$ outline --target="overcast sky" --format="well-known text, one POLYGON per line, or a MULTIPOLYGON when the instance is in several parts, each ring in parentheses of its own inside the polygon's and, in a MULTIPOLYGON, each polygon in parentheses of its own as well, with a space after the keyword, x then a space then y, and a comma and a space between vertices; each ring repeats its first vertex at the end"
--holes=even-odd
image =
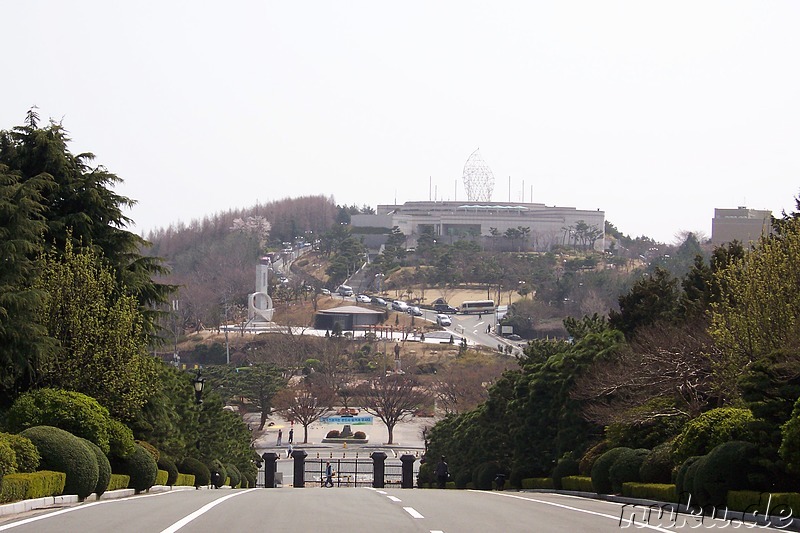
POLYGON ((800 1, 770 1, 464 1, 227 1, 0 1, 4 48, 0 130, 21 124, 29 107, 36 105, 42 118, 61 120, 73 139, 72 152, 93 151, 99 162, 126 181, 117 191, 139 202, 130 213, 138 232, 283 198, 317 194, 332 195, 338 204, 368 205, 430 199, 467 201, 461 177, 466 160, 477 147, 495 175, 493 200, 534 202, 602 211, 622 232, 671 242, 682 229, 710 233, 714 208, 744 206, 778 212, 792 209, 800 188, 800 1))

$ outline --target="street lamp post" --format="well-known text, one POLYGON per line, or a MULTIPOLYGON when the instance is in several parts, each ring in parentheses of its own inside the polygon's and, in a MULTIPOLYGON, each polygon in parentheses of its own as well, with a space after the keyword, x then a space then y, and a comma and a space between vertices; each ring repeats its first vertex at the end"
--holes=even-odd
POLYGON ((195 403, 199 405, 203 403, 202 396, 203 391, 205 382, 205 379, 201 377, 201 373, 198 369, 196 377, 192 381, 195 394, 195 403))

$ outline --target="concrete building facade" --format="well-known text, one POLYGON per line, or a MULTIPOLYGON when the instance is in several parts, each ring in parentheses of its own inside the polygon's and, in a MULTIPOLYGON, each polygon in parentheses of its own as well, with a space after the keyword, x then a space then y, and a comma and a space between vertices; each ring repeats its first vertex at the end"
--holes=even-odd
POLYGON ((768 235, 771 231, 771 221, 772 213, 768 210, 749 209, 741 205, 735 209, 717 208, 712 219, 712 230, 711 243, 716 246, 736 240, 745 245, 758 241, 760 237, 768 235))
POLYGON ((426 231, 432 232, 434 237, 449 243, 459 239, 468 238, 484 241, 483 244, 500 249, 504 246, 522 250, 547 251, 557 244, 570 246, 576 237, 574 231, 582 223, 600 233, 592 243, 582 243, 599 251, 604 250, 604 211, 579 210, 572 207, 547 206, 541 203, 497 202, 483 202, 479 203, 420 201, 405 203, 401 205, 378 205, 376 215, 353 215, 351 221, 354 231, 359 227, 397 227, 407 238, 407 246, 415 248, 418 237, 426 231), (528 228, 528 232, 524 238, 512 243, 502 237, 508 229, 528 228))

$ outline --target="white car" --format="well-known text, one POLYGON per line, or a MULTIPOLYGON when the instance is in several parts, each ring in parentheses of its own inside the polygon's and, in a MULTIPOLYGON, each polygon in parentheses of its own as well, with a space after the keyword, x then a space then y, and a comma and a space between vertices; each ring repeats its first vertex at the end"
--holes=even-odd
POLYGON ((409 306, 406 302, 399 300, 394 300, 391 305, 392 309, 398 311, 407 312, 409 306))
POLYGON ((362 303, 371 303, 372 300, 371 297, 363 294, 359 294, 356 299, 357 302, 362 303))
POLYGON ((410 315, 415 316, 423 316, 423 312, 421 310, 418 306, 408 306, 407 311, 410 315))
POLYGON ((321 291, 322 294, 325 295, 329 296, 331 295, 331 291, 330 290, 326 288, 322 288, 321 291))
POLYGON ((447 315, 443 314, 437 314, 436 317, 436 321, 439 326, 451 326, 452 324, 451 318, 447 315))

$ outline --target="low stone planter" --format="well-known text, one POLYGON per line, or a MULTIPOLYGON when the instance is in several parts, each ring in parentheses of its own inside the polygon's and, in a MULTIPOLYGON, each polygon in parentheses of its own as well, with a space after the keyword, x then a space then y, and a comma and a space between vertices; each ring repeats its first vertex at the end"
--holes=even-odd
POLYGON ((342 438, 326 438, 328 437, 322 439, 322 443, 334 443, 345 444, 343 443, 352 444, 365 444, 369 442, 369 438, 362 439, 358 439, 350 437, 342 438))

